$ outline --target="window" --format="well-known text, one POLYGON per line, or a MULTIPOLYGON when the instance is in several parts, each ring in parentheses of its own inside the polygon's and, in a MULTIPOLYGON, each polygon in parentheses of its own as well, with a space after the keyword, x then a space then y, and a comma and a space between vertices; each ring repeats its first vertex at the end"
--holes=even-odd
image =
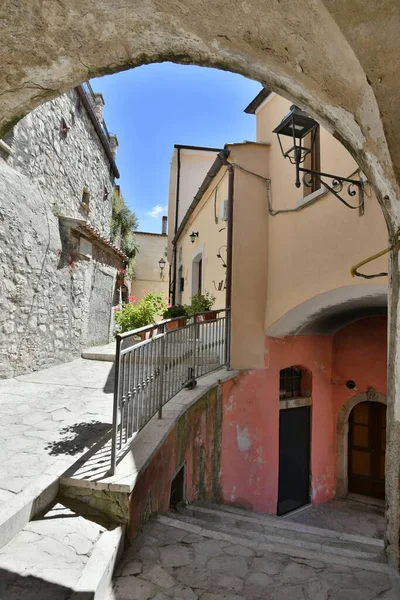
POLYGON ((64 118, 61 119, 60 130, 60 134, 63 139, 65 139, 67 136, 70 129, 69 125, 68 124, 64 118))
MULTIPOLYGON (((320 171, 321 166, 320 161, 320 126, 319 125, 305 138, 304 143, 305 147, 312 148, 312 152, 308 154, 304 162, 303 167, 314 171, 320 171)), ((321 188, 321 182, 319 177, 314 177, 311 181, 311 187, 307 186, 303 183, 303 198, 321 188)), ((306 175, 308 181, 310 177, 306 175)))
POLYGON ((279 395, 281 399, 287 398, 300 397, 301 395, 301 384, 302 372, 300 368, 296 367, 291 367, 280 370, 280 391, 279 395))
POLYGON ((92 245, 89 241, 82 237, 80 237, 80 247, 79 249, 80 253, 88 257, 92 257, 92 245))
POLYGON ((90 204, 90 193, 88 188, 86 186, 83 190, 81 201, 81 208, 87 213, 89 212, 90 204))
POLYGON ((103 201, 107 201, 109 197, 109 191, 105 185, 103 187, 103 201))
POLYGON ((182 261, 182 246, 180 246, 178 253, 179 263, 183 262, 182 261))

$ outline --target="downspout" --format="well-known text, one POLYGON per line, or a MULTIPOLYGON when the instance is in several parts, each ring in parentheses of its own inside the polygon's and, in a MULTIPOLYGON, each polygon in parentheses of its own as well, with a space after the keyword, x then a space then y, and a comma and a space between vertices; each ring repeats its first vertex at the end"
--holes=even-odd
POLYGON ((231 348, 232 313, 231 311, 232 291, 232 277, 233 235, 233 224, 234 202, 234 166, 226 160, 226 164, 228 168, 228 209, 227 232, 227 264, 226 287, 226 309, 229 309, 229 319, 227 319, 227 333, 226 337, 227 341, 226 348, 226 364, 228 369, 230 368, 231 348))
MULTIPOLYGON (((175 217, 174 238, 176 234, 178 229, 178 219, 179 203, 180 181, 181 159, 180 152, 181 150, 178 146, 177 151, 177 176, 176 189, 175 212, 175 217)), ((177 260, 177 242, 175 242, 173 246, 173 269, 172 292, 172 299, 171 301, 172 305, 175 305, 176 299, 176 292, 177 260)))
POLYGON ((233 251, 232 247, 233 237, 233 215, 234 193, 234 167, 231 163, 227 162, 228 172, 229 176, 228 181, 228 208, 227 231, 227 276, 226 283, 226 308, 231 310, 232 288, 232 257, 233 251))

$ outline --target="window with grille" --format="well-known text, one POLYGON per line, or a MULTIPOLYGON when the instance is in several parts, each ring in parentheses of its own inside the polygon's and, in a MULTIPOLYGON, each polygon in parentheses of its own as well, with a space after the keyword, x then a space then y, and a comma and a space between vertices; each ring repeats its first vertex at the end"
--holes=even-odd
POLYGON ((280 370, 280 399, 289 398, 301 397, 301 384, 302 372, 300 368, 296 367, 291 367, 280 370))

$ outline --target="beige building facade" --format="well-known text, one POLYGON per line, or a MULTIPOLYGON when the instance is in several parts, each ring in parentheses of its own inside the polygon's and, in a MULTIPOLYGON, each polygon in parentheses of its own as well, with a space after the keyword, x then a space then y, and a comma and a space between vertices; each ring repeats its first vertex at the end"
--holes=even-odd
POLYGON ((135 259, 135 270, 136 278, 132 281, 130 286, 131 294, 139 299, 147 292, 162 292, 167 299, 169 296, 169 264, 167 258, 167 243, 166 224, 165 227, 165 233, 134 232, 138 247, 138 252, 135 259), (160 268, 160 261, 165 261, 164 267, 160 268))

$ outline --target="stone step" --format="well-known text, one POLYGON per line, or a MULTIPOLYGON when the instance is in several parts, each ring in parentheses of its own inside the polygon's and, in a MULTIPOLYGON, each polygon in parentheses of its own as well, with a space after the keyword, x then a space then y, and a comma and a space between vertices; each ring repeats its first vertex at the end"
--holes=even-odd
POLYGON ((52 504, 58 493, 59 487, 59 478, 56 476, 44 475, 27 487, 18 495, 0 506, 0 549, 16 536, 34 517, 45 510, 48 506, 52 504))
POLYGON ((214 515, 218 516, 222 515, 227 519, 231 519, 245 523, 253 523, 257 525, 262 524, 266 531, 285 531, 285 535, 289 536, 299 534, 312 535, 320 538, 324 540, 327 539, 334 543, 334 540, 359 544, 369 548, 371 552, 384 549, 384 541, 380 539, 328 529, 303 524, 284 519, 274 515, 251 512, 248 510, 230 506, 211 504, 194 503, 189 505, 187 509, 194 513, 208 515, 210 516, 214 515))
POLYGON ((372 553, 369 547, 348 547, 333 546, 321 540, 316 541, 304 540, 300 535, 296 538, 284 536, 285 528, 280 536, 277 530, 274 535, 266 533, 261 533, 245 527, 238 527, 229 519, 218 523, 209 519, 208 515, 194 517, 187 514, 172 514, 168 517, 159 517, 161 522, 215 539, 223 539, 260 550, 267 550, 296 557, 300 557, 324 561, 330 563, 344 565, 381 572, 390 572, 383 553, 379 548, 373 547, 372 553))
POLYGON ((85 517, 58 501, 49 511, 26 524, 20 532, 6 545, 0 549, 0 596, 2 600, 38 600, 100 600, 104 598, 111 581, 115 565, 123 548, 124 531, 122 527, 108 529, 103 525, 85 517))

